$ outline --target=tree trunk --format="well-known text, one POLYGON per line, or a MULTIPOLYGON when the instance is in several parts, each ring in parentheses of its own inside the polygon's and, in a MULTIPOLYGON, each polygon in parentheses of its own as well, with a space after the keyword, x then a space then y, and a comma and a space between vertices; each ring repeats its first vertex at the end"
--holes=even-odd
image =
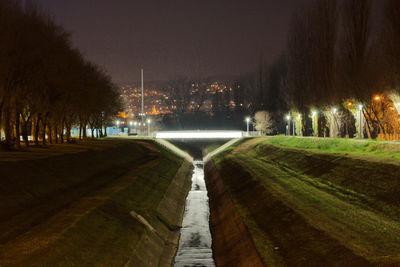
POLYGON ((64 127, 65 123, 65 119, 63 119, 61 123, 60 139, 60 143, 64 143, 64 129, 65 129, 64 127))
POLYGON ((19 114, 20 114, 16 109, 15 114, 15 143, 18 149, 20 149, 21 145, 20 144, 20 118, 19 114))
POLYGON ((39 138, 40 122, 40 115, 38 115, 36 120, 35 127, 35 145, 38 145, 39 143, 39 138))
POLYGON ((87 129, 86 131, 87 126, 86 123, 82 125, 84 126, 82 127, 83 129, 82 128, 83 132, 83 139, 87 139, 87 129))
POLYGON ((55 142, 57 145, 58 141, 58 126, 56 122, 54 125, 54 132, 55 142))
POLYGON ((4 116, 4 126, 5 138, 5 142, 7 146, 10 146, 12 142, 11 141, 12 137, 11 132, 10 117, 10 111, 8 105, 5 109, 4 116))
POLYGON ((24 131, 23 136, 25 143, 26 147, 29 147, 28 131, 28 125, 30 121, 30 119, 27 119, 29 120, 23 122, 23 127, 24 131))
POLYGON ((53 129, 50 122, 49 122, 47 127, 48 129, 48 139, 50 144, 54 143, 53 142, 53 137, 52 139, 53 133, 53 129))
POLYGON ((66 122, 66 138, 67 142, 70 142, 71 134, 71 124, 70 124, 66 122))
POLYGON ((43 119, 42 122, 43 129, 42 136, 42 142, 44 146, 46 143, 46 126, 47 126, 45 121, 43 119))
POLYGON ((363 111, 367 127, 366 126, 367 134, 369 139, 372 139, 370 124, 372 121, 371 117, 368 111, 366 110, 364 111, 363 111))

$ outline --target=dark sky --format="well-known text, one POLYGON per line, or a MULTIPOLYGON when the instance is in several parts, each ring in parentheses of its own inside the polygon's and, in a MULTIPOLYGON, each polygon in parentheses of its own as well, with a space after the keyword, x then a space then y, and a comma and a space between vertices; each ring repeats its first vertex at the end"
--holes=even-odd
POLYGON ((142 66, 145 70, 146 80, 164 80, 179 75, 226 75, 246 73, 254 68, 262 55, 265 62, 269 62, 279 55, 286 45, 286 36, 292 12, 296 9, 300 0, 155 0, 36 0, 44 9, 54 16, 56 22, 62 25, 71 33, 74 45, 80 49, 89 60, 105 67, 117 84, 136 82, 140 79, 139 70, 142 66))
POLYGON ((44 9, 54 16, 56 22, 62 25, 71 33, 74 45, 80 49, 88 59, 105 67, 116 83, 127 83, 139 80, 139 68, 144 67, 147 80, 164 80, 179 74, 188 75, 207 75, 238 74, 250 71, 258 63, 261 54, 266 62, 279 55, 285 45, 288 23, 298 0, 140 0, 36 0, 44 9))

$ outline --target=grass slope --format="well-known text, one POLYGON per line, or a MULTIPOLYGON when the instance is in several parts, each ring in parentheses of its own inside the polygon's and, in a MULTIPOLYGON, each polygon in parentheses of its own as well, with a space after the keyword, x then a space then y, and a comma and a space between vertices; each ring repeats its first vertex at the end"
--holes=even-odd
POLYGON ((303 138, 280 136, 276 136, 274 137, 268 138, 266 142, 277 145, 311 150, 315 152, 334 153, 349 155, 355 155, 371 157, 378 159, 385 159, 400 160, 400 144, 382 142, 371 140, 364 140, 362 141, 354 139, 328 139, 320 138, 303 138))
POLYGON ((7 229, 1 233, 0 250, 0 265, 5 266, 19 265, 26 266, 74 266, 78 265, 99 266, 123 266, 135 253, 136 247, 142 236, 150 230, 129 214, 132 210, 151 222, 157 215, 156 210, 182 162, 180 158, 148 142, 136 141, 103 141, 108 144, 113 143, 111 148, 62 155, 41 159, 37 162, 16 162, 11 165, 0 166, 1 170, 11 174, 1 181, 2 199, 0 208, 1 218, 0 229, 7 229), (19 200, 14 203, 11 199, 19 200), (35 167, 35 172, 30 171, 35 167))
POLYGON ((342 154, 333 153, 316 153, 312 150, 284 147, 281 143, 294 141, 281 140, 279 146, 271 144, 271 139, 250 139, 214 158, 218 169, 255 242, 257 248, 266 265, 315 266, 357 266, 398 264, 400 260, 400 247, 399 198, 400 192, 398 166, 389 164, 383 165, 382 161, 373 157, 374 161, 349 158, 342 154), (370 175, 363 171, 365 167, 369 170, 379 170, 370 175))

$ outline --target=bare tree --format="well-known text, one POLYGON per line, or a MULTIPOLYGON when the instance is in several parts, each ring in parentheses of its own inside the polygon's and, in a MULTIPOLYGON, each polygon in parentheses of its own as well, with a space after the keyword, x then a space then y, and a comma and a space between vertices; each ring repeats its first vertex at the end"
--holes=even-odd
POLYGON ((273 133, 274 129, 272 120, 269 112, 265 111, 260 111, 256 112, 254 117, 256 125, 255 123, 255 126, 256 130, 261 131, 263 135, 264 134, 269 134, 273 133))

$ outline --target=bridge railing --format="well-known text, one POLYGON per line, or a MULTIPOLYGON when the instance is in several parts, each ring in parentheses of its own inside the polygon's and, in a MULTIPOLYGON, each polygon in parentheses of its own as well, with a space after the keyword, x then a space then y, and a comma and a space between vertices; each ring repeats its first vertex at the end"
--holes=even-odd
POLYGON ((243 137, 255 137, 260 136, 262 135, 261 131, 248 131, 250 132, 243 131, 242 133, 243 137))
POLYGON ((240 131, 205 131, 200 130, 196 131, 163 131, 157 132, 155 137, 157 138, 168 139, 228 139, 239 138, 243 137, 243 133, 240 131))

